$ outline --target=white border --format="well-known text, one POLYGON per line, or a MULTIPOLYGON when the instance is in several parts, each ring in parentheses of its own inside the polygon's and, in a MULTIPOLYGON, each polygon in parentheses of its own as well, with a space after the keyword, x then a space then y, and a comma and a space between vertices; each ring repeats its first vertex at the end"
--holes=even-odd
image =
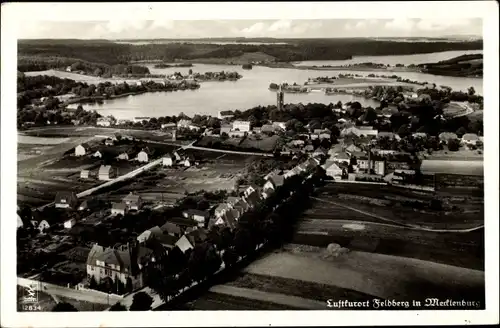
POLYGON ((387 5, 375 2, 323 3, 314 2, 272 3, 154 3, 59 3, 55 4, 27 3, 2 3, 1 20, 2 32, 1 63, 1 225, 1 325, 8 327, 45 327, 68 326, 89 327, 102 325, 111 326, 227 326, 276 325, 369 325, 476 324, 499 323, 498 308, 498 190, 498 106, 498 4, 493 1, 471 1, 466 2, 391 2, 387 5), (17 21, 36 20, 72 21, 79 20, 107 20, 121 17, 151 19, 301 19, 340 18, 393 18, 397 17, 440 18, 483 17, 484 58, 485 134, 485 164, 486 296, 487 309, 483 311, 382 311, 357 312, 353 311, 273 311, 239 311, 154 312, 138 315, 131 312, 119 313, 106 312, 61 314, 57 313, 17 313, 15 292, 15 221, 13 217, 15 212, 17 159, 15 138, 16 102, 16 43, 15 28, 17 21))

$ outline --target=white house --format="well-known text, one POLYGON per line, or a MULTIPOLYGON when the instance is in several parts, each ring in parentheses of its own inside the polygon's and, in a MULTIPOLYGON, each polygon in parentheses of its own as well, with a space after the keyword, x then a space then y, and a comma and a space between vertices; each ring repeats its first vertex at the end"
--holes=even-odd
POLYGON ((104 126, 109 127, 111 125, 111 121, 109 119, 105 118, 99 118, 97 121, 97 125, 100 126, 104 126))
POLYGON ((125 152, 124 152, 120 154, 116 157, 116 159, 121 160, 129 160, 129 155, 125 152))
POLYGON ((102 158, 102 153, 98 150, 92 155, 93 157, 102 158))
POLYGON ((70 219, 64 222, 64 224, 63 224, 65 229, 71 229, 76 223, 76 219, 72 218, 73 219, 70 219))
POLYGON ((162 124, 161 127, 163 129, 175 129, 177 127, 176 123, 164 123, 166 124, 162 124))
POLYGON ((76 194, 73 192, 59 192, 56 194, 55 203, 55 207, 58 208, 75 208, 78 202, 76 194))
POLYGON ((81 144, 75 147, 75 156, 82 156, 86 155, 86 153, 89 148, 87 144, 81 144))
POLYGON ((248 121, 243 121, 237 120, 233 122, 233 130, 245 132, 249 132, 251 123, 248 121))
POLYGON ((188 128, 188 130, 191 124, 192 126, 192 122, 191 120, 183 119, 182 119, 177 122, 177 128, 188 128))
POLYGON ((284 131, 285 129, 286 131, 286 122, 276 122, 278 121, 272 123, 272 125, 276 128, 278 128, 284 131))
POLYGON ((127 205, 123 203, 114 203, 112 204, 111 213, 115 215, 121 214, 119 215, 125 215, 127 212, 127 205))
POLYGON ((80 178, 84 179, 88 179, 89 177, 89 175, 90 171, 88 170, 82 170, 80 176, 80 178))
POLYGON ((342 170, 336 163, 332 163, 332 164, 326 167, 326 175, 327 175, 334 178, 335 180, 340 179, 341 179, 343 171, 342 170))
POLYGON ((162 164, 164 167, 168 167, 173 166, 173 160, 171 156, 171 155, 168 154, 166 155, 162 158, 162 164))
POLYGON ((197 222, 199 226, 203 226, 204 225, 206 220, 209 216, 209 214, 207 211, 203 211, 194 209, 190 209, 182 212, 182 215, 186 218, 191 219, 197 222))
POLYGON ((141 162, 146 163, 149 161, 148 155, 146 151, 142 150, 142 151, 138 153, 137 157, 137 161, 141 162))
POLYGON ((107 181, 111 180, 116 177, 116 171, 112 166, 108 165, 101 165, 99 169, 98 175, 98 179, 103 181, 107 181))
POLYGON ((138 210, 141 208, 142 204, 142 198, 138 195, 131 192, 123 199, 123 203, 126 204, 129 209, 134 210, 138 210))
POLYGON ((38 231, 39 229, 40 233, 42 233, 49 229, 50 229, 50 225, 46 220, 42 220, 39 224, 38 227, 38 231))

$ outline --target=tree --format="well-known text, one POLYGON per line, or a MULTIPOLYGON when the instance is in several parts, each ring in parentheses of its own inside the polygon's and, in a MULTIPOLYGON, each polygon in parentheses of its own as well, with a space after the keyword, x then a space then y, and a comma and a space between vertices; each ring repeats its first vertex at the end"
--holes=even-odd
POLYGON ((475 91, 476 92, 473 86, 472 86, 468 88, 468 95, 471 96, 475 95, 475 91))
POLYGON ((227 268, 231 267, 236 263, 238 259, 238 255, 236 253, 233 248, 229 248, 224 251, 223 258, 224 263, 227 268))
POLYGON ((153 300, 151 296, 144 292, 140 292, 134 295, 132 304, 130 307, 130 311, 147 311, 151 310, 151 306, 153 302, 153 300))
POLYGON ((462 126, 463 127, 461 127, 458 129, 457 129, 456 133, 458 137, 462 137, 463 135, 467 133, 467 129, 466 128, 462 126))
POLYGON ((78 312, 78 311, 74 306, 69 303, 64 302, 60 302, 56 304, 52 310, 52 312, 78 312))
POLYGON ((398 130, 397 134, 402 138, 406 137, 412 134, 408 126, 406 125, 401 125, 398 130))
POLYGON ((447 144, 449 152, 450 151, 458 151, 460 147, 460 142, 456 139, 449 139, 447 144))
POLYGON ((127 311, 127 308, 119 302, 116 303, 112 306, 111 306, 109 310, 112 311, 127 311))

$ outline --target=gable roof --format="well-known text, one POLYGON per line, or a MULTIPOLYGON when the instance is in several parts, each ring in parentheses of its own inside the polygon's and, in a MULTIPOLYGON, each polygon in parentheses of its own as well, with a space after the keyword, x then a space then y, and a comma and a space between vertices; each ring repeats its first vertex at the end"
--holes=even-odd
POLYGON ((169 218, 168 221, 173 223, 181 227, 189 227, 196 226, 199 224, 194 220, 181 217, 171 217, 173 218, 169 218))
POLYGON ((279 187, 279 186, 283 185, 284 181, 284 176, 282 175, 274 175, 269 179, 273 184, 275 187, 279 187))
POLYGON ((117 203, 113 203, 112 205, 112 209, 123 210, 125 210, 127 208, 126 204, 118 202, 117 203))
POLYGON ((246 197, 246 200, 250 205, 255 206, 258 204, 261 199, 260 195, 257 190, 252 192, 246 197))
POLYGON ((196 209, 189 209, 182 212, 189 214, 188 215, 190 216, 195 215, 199 216, 208 217, 209 215, 208 211, 204 211, 196 209))
POLYGON ((112 168, 111 165, 101 165, 99 169, 99 175, 103 174, 104 175, 109 175, 112 168))
POLYGON ((463 141, 464 140, 471 141, 478 141, 479 139, 478 135, 476 134, 471 133, 467 133, 462 136, 463 141))
POLYGON ((130 192, 128 195, 123 198, 123 202, 130 202, 134 203, 135 202, 139 202, 140 198, 140 195, 130 192))
POLYGON ((223 203, 219 204, 215 209, 215 213, 216 212, 224 211, 229 209, 229 205, 225 203, 223 203))
POLYGON ((74 192, 66 191, 60 191, 56 193, 55 202, 56 203, 61 203, 62 200, 76 200, 77 198, 75 193, 74 192))
POLYGON ((227 226, 231 229, 234 229, 236 226, 237 225, 235 213, 234 214, 233 210, 228 210, 230 211, 226 211, 222 217, 222 218, 227 226))
POLYGON ((174 223, 170 222, 165 222, 160 228, 163 234, 164 233, 181 234, 182 234, 182 230, 181 227, 174 223))
POLYGON ((185 235, 186 237, 193 246, 200 243, 204 242, 207 238, 207 235, 204 229, 197 229, 190 232, 185 235))

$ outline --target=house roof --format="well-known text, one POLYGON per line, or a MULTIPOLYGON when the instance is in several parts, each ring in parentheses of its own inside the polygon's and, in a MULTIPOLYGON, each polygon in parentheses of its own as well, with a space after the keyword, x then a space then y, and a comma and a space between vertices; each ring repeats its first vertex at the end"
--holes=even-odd
POLYGON ((83 143, 78 145, 75 147, 81 146, 85 148, 86 149, 90 148, 90 144, 88 143, 83 143))
MULTIPOLYGON (((96 265, 97 260, 101 261, 107 264, 112 264, 119 265, 122 272, 125 268, 131 271, 132 267, 132 262, 131 255, 129 251, 128 247, 120 248, 104 248, 98 245, 94 245, 91 250, 88 256, 87 260, 87 264, 96 265)), ((152 250, 142 246, 138 246, 138 253, 137 264, 141 262, 143 259, 152 253, 152 250)))
POLYGON ((383 132, 378 132, 377 137, 387 137, 392 138, 394 137, 394 133, 390 132, 385 132, 381 131, 383 132))
POLYGON ((183 227, 196 226, 199 224, 194 220, 181 217, 172 217, 174 218, 170 218, 167 220, 177 225, 183 227))
POLYGON ((187 215, 196 215, 206 217, 210 216, 209 215, 208 211, 204 211, 196 209, 189 209, 182 212, 189 214, 187 215))
POLYGON ((219 204, 216 208, 215 210, 216 212, 223 211, 229 209, 229 205, 225 203, 221 203, 223 204, 219 204))
POLYGON ((200 243, 204 242, 207 238, 207 234, 205 231, 205 230, 200 228, 192 231, 184 235, 186 236, 186 237, 190 242, 193 246, 199 243, 200 243))
POLYGON ((176 242, 180 239, 179 238, 168 234, 162 234, 160 235, 154 235, 153 239, 154 238, 159 241, 162 245, 170 246, 171 247, 175 246, 176 242))
POLYGON ((123 201, 126 202, 139 202, 140 198, 140 195, 135 194, 131 192, 128 195, 123 198, 123 201))
POLYGON ((181 234, 182 232, 182 231, 181 227, 174 223, 170 222, 165 222, 160 228, 163 234, 164 233, 181 234))
POLYGON ((112 168, 111 165, 101 165, 99 169, 99 175, 103 174, 108 175, 109 175, 112 168))
POLYGON ((270 179, 273 184, 277 187, 283 185, 284 181, 284 176, 282 175, 275 175, 270 178, 270 179))
POLYGON ((266 125, 262 125, 261 130, 263 132, 272 132, 276 129, 275 128, 273 125, 269 124, 264 124, 266 125))
POLYGON ((443 133, 439 134, 439 139, 458 139, 458 137, 455 133, 449 132, 441 132, 443 133))
POLYGON ((343 159, 348 160, 349 158, 349 156, 344 152, 340 152, 336 154, 336 158, 339 159, 343 159))
POLYGON ((251 205, 254 206, 258 204, 261 199, 258 192, 256 191, 252 191, 246 198, 247 202, 251 205))
POLYGON ((64 191, 59 191, 61 192, 57 192, 55 199, 55 203, 61 203, 61 200, 74 199, 76 199, 77 198, 75 193, 74 192, 64 191))
POLYGON ((472 141, 476 141, 480 139, 479 138, 476 134, 468 133, 467 133, 462 136, 463 141, 464 140, 472 141))
POLYGON ((241 199, 239 199, 237 203, 234 204, 234 208, 236 209, 240 209, 243 212, 247 211, 249 209, 249 205, 244 201, 241 199))
POLYGON ((329 171, 342 171, 342 169, 335 163, 333 163, 327 167, 326 170, 329 171))
POLYGON ((232 229, 236 227, 237 222, 236 221, 236 217, 234 212, 232 211, 234 210, 229 210, 231 211, 226 211, 222 217, 222 218, 228 227, 232 229))
POLYGON ((127 206, 125 205, 127 204, 121 203, 113 203, 112 205, 112 209, 123 210, 125 210, 127 206))

